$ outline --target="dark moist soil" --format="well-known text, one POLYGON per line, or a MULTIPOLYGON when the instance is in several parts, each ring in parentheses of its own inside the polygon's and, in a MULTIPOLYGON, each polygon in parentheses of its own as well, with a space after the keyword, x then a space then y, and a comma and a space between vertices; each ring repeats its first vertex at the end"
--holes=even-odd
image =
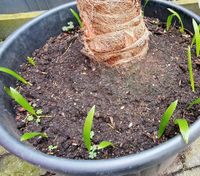
POLYGON ((78 30, 70 33, 61 33, 59 36, 50 38, 44 46, 32 53, 37 63, 34 67, 27 64, 21 65, 21 72, 24 77, 33 84, 30 86, 19 85, 18 88, 22 93, 32 104, 36 104, 37 109, 43 108, 43 113, 50 117, 42 118, 41 123, 29 122, 25 119, 27 114, 20 108, 16 106, 16 117, 18 128, 22 133, 35 131, 40 132, 46 132, 48 135, 48 139, 40 139, 36 138, 29 141, 38 149, 49 154, 67 158, 80 159, 88 159, 88 154, 83 142, 82 135, 83 126, 87 113, 93 105, 96 105, 96 110, 93 130, 95 134, 93 139, 94 145, 104 140, 112 141, 115 147, 102 150, 97 156, 97 159, 106 158, 112 158, 140 152, 153 147, 171 138, 177 134, 178 128, 172 124, 173 120, 161 140, 156 139, 157 133, 162 115, 170 103, 178 99, 179 103, 173 118, 186 118, 191 125, 200 114, 199 110, 200 106, 195 106, 190 110, 186 110, 188 103, 198 97, 200 92, 200 69, 198 59, 194 58, 193 66, 196 86, 196 92, 192 93, 189 81, 189 77, 187 67, 187 58, 186 49, 191 41, 190 35, 186 34, 182 35, 177 28, 172 28, 169 32, 165 32, 164 26, 158 20, 152 19, 146 19, 146 23, 152 34, 149 44, 150 48, 146 57, 139 62, 133 64, 129 63, 121 67, 116 67, 110 68, 94 61, 88 58, 80 52, 84 45, 81 42, 81 34, 78 30), (50 145, 59 147, 52 151, 47 150, 50 145))

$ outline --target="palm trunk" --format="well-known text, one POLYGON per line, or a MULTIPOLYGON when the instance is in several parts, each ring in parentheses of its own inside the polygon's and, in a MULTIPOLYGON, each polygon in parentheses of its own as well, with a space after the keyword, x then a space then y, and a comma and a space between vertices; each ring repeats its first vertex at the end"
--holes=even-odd
POLYGON ((77 0, 79 12, 84 24, 84 36, 83 36, 85 48, 85 53, 90 57, 98 61, 106 63, 110 65, 116 65, 124 63, 129 61, 133 61, 144 56, 148 52, 148 47, 149 33, 145 25, 141 11, 140 0, 77 0))

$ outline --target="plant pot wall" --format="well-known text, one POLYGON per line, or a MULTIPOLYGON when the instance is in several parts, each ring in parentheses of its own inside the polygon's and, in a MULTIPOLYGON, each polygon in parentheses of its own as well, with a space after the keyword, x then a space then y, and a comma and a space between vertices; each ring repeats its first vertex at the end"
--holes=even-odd
MULTIPOLYGON (((177 136, 163 144, 140 153, 114 159, 102 160, 95 161, 91 160, 72 160, 55 157, 47 155, 35 150, 30 146, 19 141, 19 136, 14 119, 14 115, 13 108, 11 107, 9 98, 4 93, 3 89, 4 85, 11 86, 15 85, 15 80, 8 76, 0 76, 0 127, 0 144, 8 150, 23 159, 27 161, 47 169, 50 170, 69 175, 85 176, 106 175, 119 176, 117 175, 148 176, 150 175, 155 176, 161 172, 171 163, 178 153, 182 151, 186 146, 180 135, 177 136)), ((20 64, 24 62, 28 56, 30 56, 34 50, 40 47, 51 37, 60 34, 62 26, 66 25, 68 21, 74 21, 74 18, 70 12, 69 8, 73 8, 76 9, 76 3, 70 3, 59 7, 44 14, 25 25, 8 38, 0 49, 0 59, 1 65, 16 70, 19 68, 20 64)), ((183 8, 161 0, 151 0, 145 10, 145 15, 158 18, 162 21, 165 22, 169 13, 167 8, 171 8, 177 11, 181 15, 184 24, 187 29, 192 30, 191 22, 193 17, 199 24, 200 19, 197 15, 183 8)), ((190 128, 190 144, 199 137, 200 131, 200 119, 190 128)))
POLYGON ((63 4, 73 1, 71 0, 1 0, 0 3, 0 14, 5 14, 18 13, 23 12, 36 11, 40 11, 47 10, 60 5, 63 4))

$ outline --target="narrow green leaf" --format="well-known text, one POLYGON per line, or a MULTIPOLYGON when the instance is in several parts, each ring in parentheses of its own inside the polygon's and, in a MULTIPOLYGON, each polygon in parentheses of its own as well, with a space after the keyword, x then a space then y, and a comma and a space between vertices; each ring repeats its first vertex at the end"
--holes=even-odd
POLYGON ((188 144, 189 140, 189 127, 188 122, 184 119, 177 119, 173 122, 177 125, 178 125, 183 138, 186 144, 188 144))
POLYGON ((145 8, 149 2, 151 0, 143 0, 145 1, 144 4, 143 9, 145 9, 145 8))
POLYGON ((48 138, 48 137, 46 133, 35 132, 31 132, 29 133, 25 133, 21 136, 20 140, 23 141, 29 140, 33 138, 38 137, 48 138))
POLYGON ((106 141, 102 141, 98 146, 98 150, 106 148, 110 146, 114 147, 115 146, 111 143, 113 142, 106 141))
POLYGON ((180 32, 183 33, 184 33, 184 26, 181 18, 179 14, 175 11, 169 8, 168 9, 173 15, 177 17, 181 26, 180 27, 180 32))
POLYGON ((167 19, 166 28, 167 32, 170 28, 172 23, 172 20, 175 15, 173 14, 171 15, 169 15, 167 19))
POLYGON ((95 112, 95 106, 93 106, 90 111, 89 111, 85 120, 83 131, 83 133, 84 143, 88 151, 90 151, 91 145, 91 140, 90 136, 93 123, 93 120, 95 112))
POLYGON ((194 31, 195 40, 196 46, 196 56, 199 57, 200 53, 200 34, 199 27, 196 21, 194 19, 192 20, 194 31))
POLYGON ((4 67, 0 67, 0 72, 3 72, 8 74, 12 76, 18 80, 25 84, 29 84, 25 79, 15 72, 9 69, 4 67))
POLYGON ((193 105, 195 105, 200 104, 200 98, 197 98, 197 99, 190 103, 188 107, 188 109, 191 109, 193 105))
POLYGON ((73 15, 77 21, 81 29, 83 26, 83 22, 81 20, 79 15, 74 9, 70 8, 70 10, 73 15))
POLYGON ((37 116, 37 115, 34 109, 22 95, 15 89, 11 87, 10 88, 6 87, 4 87, 5 92, 12 98, 20 105, 31 114, 37 116))
POLYGON ((178 100, 177 100, 173 102, 172 102, 165 112, 164 113, 161 120, 158 132, 158 138, 162 138, 161 137, 163 134, 166 128, 169 123, 170 119, 174 112, 177 106, 178 102, 178 100))
POLYGON ((191 87, 193 92, 195 92, 195 86, 193 72, 192 64, 191 53, 191 49, 189 45, 188 47, 188 68, 190 80, 191 87))

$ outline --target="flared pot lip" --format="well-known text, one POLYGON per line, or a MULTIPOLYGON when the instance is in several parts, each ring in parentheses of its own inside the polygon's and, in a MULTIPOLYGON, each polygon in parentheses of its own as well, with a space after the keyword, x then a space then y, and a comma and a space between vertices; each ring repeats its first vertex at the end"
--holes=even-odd
MULTIPOLYGON (((147 168, 160 163, 171 157, 172 157, 182 150, 187 146, 182 139, 181 135, 178 135, 164 143, 152 148, 136 154, 131 154, 127 156, 112 159, 96 160, 79 160, 67 159, 48 155, 36 150, 33 148, 21 142, 9 133, 7 129, 2 125, 0 125, 0 144, 12 153, 27 161, 31 163, 53 171, 75 175, 102 175, 112 173, 127 173, 140 170, 147 168)), ((2 53, 9 49, 10 44, 13 42, 18 35, 35 24, 40 20, 63 9, 66 9, 76 4, 76 2, 72 2, 60 6, 45 13, 29 22, 22 27, 10 36, 4 43, 0 49, 0 58, 2 53)), ((165 6, 174 8, 179 10, 199 21, 199 17, 195 14, 184 8, 176 5, 172 3, 160 0, 152 0, 152 2, 155 2, 165 6)), ((198 138, 200 133, 200 118, 190 127, 190 141, 188 145, 198 138)))

